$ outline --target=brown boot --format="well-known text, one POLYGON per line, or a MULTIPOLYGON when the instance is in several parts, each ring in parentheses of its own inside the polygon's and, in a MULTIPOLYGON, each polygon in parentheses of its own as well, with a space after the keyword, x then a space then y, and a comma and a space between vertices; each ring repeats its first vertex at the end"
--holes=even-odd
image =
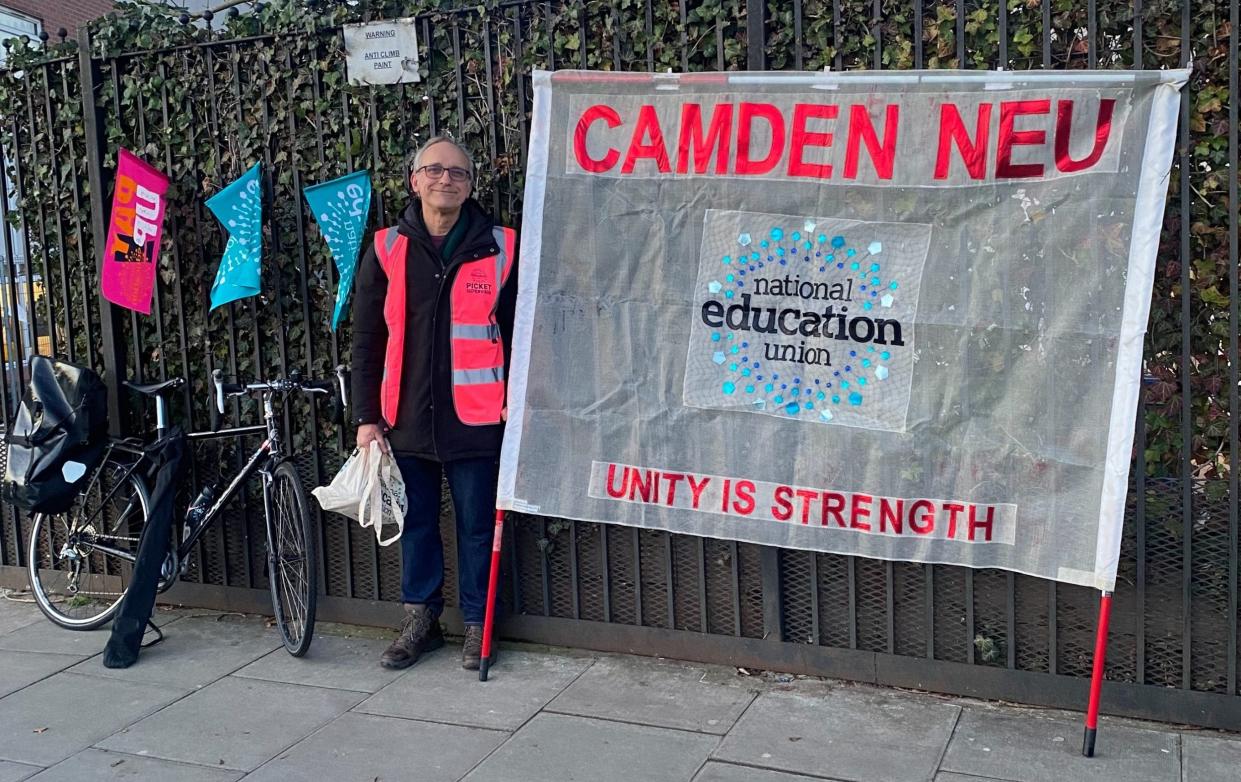
MULTIPOLYGON (((479 625, 466 625, 464 638, 462 660, 462 668, 469 670, 479 670, 481 663, 481 658, 483 634, 483 627, 479 625)), ((494 642, 490 651, 493 663, 496 656, 496 648, 494 642)))
POLYGON ((404 669, 415 663, 422 654, 442 647, 444 643, 443 633, 437 620, 425 604, 404 604, 405 615, 398 638, 387 648, 381 657, 380 663, 383 667, 393 669, 404 669))

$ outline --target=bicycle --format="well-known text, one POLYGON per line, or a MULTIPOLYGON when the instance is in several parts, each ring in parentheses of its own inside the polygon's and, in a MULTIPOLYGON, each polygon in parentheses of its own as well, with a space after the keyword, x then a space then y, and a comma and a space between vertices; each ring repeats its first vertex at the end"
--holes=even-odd
MULTIPOLYGON (((170 432, 167 393, 184 385, 183 378, 145 385, 126 382, 125 387, 156 402, 156 438, 146 442, 134 438, 110 440, 99 466, 68 512, 33 515, 27 562, 30 585, 39 608, 54 623, 67 629, 90 630, 106 624, 115 615, 129 586, 128 577, 136 558, 142 530, 150 514, 151 446, 170 432)), ((255 474, 261 475, 266 526, 268 575, 275 619, 288 653, 300 657, 309 649, 315 621, 318 565, 313 517, 293 461, 285 454, 285 438, 272 400, 298 391, 313 396, 338 391, 341 410, 347 398, 344 366, 340 366, 334 380, 303 380, 296 371, 284 378, 245 385, 224 383, 219 369, 213 373, 215 407, 222 416, 226 399, 247 395, 261 396, 264 424, 186 434, 188 441, 262 433, 267 436, 217 497, 213 484, 205 487, 174 528, 170 549, 163 563, 158 591, 165 592, 186 572, 194 546, 227 504, 255 474)))

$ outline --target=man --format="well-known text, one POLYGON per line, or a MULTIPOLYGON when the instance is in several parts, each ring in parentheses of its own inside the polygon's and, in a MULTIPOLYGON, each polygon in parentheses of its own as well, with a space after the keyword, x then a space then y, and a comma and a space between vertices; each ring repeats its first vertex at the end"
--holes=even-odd
POLYGON ((404 618, 398 639, 381 655, 383 667, 408 668, 424 653, 444 645, 438 619, 443 607, 444 562, 438 523, 442 474, 447 477, 456 517, 460 605, 466 628, 462 664, 467 669, 479 668, 493 526, 499 454, 506 415, 505 380, 516 287, 514 230, 498 226, 471 195, 476 168, 466 149, 447 137, 434 137, 416 151, 408 174, 414 200, 402 213, 397 226, 379 230, 359 266, 353 310, 353 395, 358 448, 365 449, 374 441, 394 456, 404 479, 409 504, 401 539, 404 618))

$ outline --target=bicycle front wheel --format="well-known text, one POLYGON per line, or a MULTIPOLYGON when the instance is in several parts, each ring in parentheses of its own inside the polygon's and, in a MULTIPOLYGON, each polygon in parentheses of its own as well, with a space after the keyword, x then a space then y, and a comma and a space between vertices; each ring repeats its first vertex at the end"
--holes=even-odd
POLYGON ((313 522, 302 485, 292 461, 282 461, 272 472, 268 525, 268 546, 269 578, 276 623, 287 651, 296 658, 304 655, 311 643, 316 613, 318 561, 313 522))
POLYGON ((129 465, 109 460, 98 467, 100 471, 64 514, 34 514, 27 550, 27 569, 32 592, 38 606, 52 622, 67 629, 90 630, 102 626, 112 618, 128 588, 141 534, 148 519, 150 502, 146 487, 129 465))

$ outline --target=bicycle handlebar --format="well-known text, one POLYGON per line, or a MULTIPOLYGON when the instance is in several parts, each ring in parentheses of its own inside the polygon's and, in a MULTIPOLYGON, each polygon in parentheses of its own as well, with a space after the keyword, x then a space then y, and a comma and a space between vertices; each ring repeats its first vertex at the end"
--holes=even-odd
POLYGON ((339 392, 339 398, 343 407, 348 405, 347 393, 346 372, 344 365, 338 365, 334 371, 336 376, 334 380, 325 380, 303 379, 296 369, 287 376, 268 381, 245 384, 229 383, 224 382, 222 370, 216 368, 212 374, 215 393, 216 406, 220 414, 224 413, 225 402, 227 398, 257 393, 286 393, 298 391, 312 395, 319 394, 330 394, 334 390, 339 392))

